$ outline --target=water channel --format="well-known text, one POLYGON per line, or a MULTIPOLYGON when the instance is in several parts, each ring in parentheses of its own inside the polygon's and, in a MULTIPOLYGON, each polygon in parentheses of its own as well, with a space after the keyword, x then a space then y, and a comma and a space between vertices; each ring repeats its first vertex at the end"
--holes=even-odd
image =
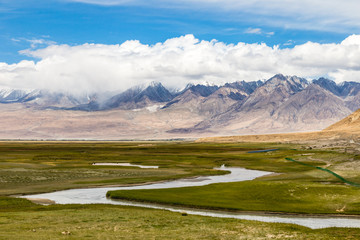
POLYGON ((149 204, 134 202, 114 200, 105 197, 108 191, 119 190, 152 189, 174 188, 181 187, 202 186, 214 183, 235 182, 251 180, 266 175, 271 174, 271 172, 252 170, 241 168, 220 166, 222 167, 215 169, 229 171, 229 174, 223 175, 200 177, 163 182, 135 186, 119 187, 107 187, 89 188, 65 190, 41 194, 23 196, 24 198, 33 199, 48 199, 53 201, 58 204, 108 204, 132 206, 168 210, 174 212, 185 212, 189 214, 205 216, 251 220, 267 222, 290 223, 305 226, 313 229, 333 227, 343 227, 360 228, 360 218, 330 217, 311 217, 274 215, 276 216, 233 213, 222 211, 199 210, 176 207, 171 207, 155 204, 149 204))
POLYGON ((136 167, 146 169, 156 169, 160 167, 156 166, 150 166, 140 165, 128 163, 94 163, 91 165, 100 166, 119 166, 136 167))

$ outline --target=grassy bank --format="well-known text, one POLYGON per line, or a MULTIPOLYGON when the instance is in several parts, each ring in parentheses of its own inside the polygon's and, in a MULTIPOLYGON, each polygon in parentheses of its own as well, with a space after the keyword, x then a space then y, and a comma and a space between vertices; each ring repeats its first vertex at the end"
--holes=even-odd
POLYGON ((256 180, 252 181, 214 184, 200 187, 193 187, 166 189, 111 191, 107 193, 108 197, 115 199, 120 199, 141 201, 173 205, 179 205, 197 208, 226 210, 237 211, 263 211, 293 213, 320 214, 360 214, 360 189, 348 186, 340 185, 327 185, 315 183, 297 183, 282 181, 263 181, 256 180))
MULTIPOLYGON (((290 164, 282 163, 284 174, 268 176, 251 181, 228 183, 221 183, 198 187, 144 190, 130 190, 111 191, 107 193, 108 198, 137 201, 180 206, 185 206, 194 208, 213 209, 236 211, 259 211, 308 214, 360 214, 360 188, 358 183, 351 182, 345 179, 341 176, 326 168, 312 165, 303 161, 300 162, 289 158, 285 158, 290 164), (297 172, 290 168, 285 168, 286 164, 294 167, 298 167, 297 172)), ((314 152, 305 154, 297 154, 298 159, 302 156, 311 156, 311 159, 320 158, 326 163, 325 167, 332 166, 333 169, 342 169, 342 173, 347 173, 342 166, 343 162, 334 159, 330 160, 325 157, 330 153, 322 152, 314 152)), ((353 156, 354 167, 358 164, 357 156, 353 156)), ((266 159, 265 153, 258 152, 262 159, 266 159)), ((292 154, 290 150, 281 150, 286 153, 292 154)), ((347 161, 348 167, 351 161, 347 161)), ((358 180, 358 176, 352 179, 358 180)), ((276 161, 281 162, 281 158, 276 161)), ((283 153, 277 153, 278 156, 283 153)), ((267 167, 264 163, 263 167, 267 167)))
POLYGON ((0 239, 36 239, 40 240, 55 239, 327 239, 360 239, 360 229, 335 228, 314 230, 295 225, 228 219, 194 216, 183 216, 179 213, 174 213, 166 211, 128 207, 105 205, 64 205, 42 206, 35 205, 23 199, 12 199, 1 197, 0 202, 0 239))
POLYGON ((124 184, 133 184, 174 179, 202 175, 214 175, 223 173, 211 169, 222 164, 241 165, 245 167, 262 168, 272 170, 283 171, 282 163, 275 160, 270 168, 270 164, 264 164, 263 160, 245 153, 246 151, 258 148, 256 144, 239 146, 235 144, 204 144, 157 142, 146 143, 130 142, 43 142, 0 142, 0 181, 2 185, 0 189, 0 195, 21 194, 39 192, 45 192, 64 189, 94 186, 124 184), (127 162, 146 165, 159 165, 160 169, 142 169, 129 167, 99 166, 91 166, 95 162, 127 162))
POLYGON ((134 184, 175 179, 194 176, 224 174, 223 172, 211 169, 217 164, 210 159, 202 158, 204 150, 194 148, 190 149, 183 155, 179 155, 179 148, 177 144, 161 143, 146 144, 142 143, 113 143, 53 142, 0 142, 0 181, 2 185, 0 189, 0 195, 21 194, 29 193, 46 192, 64 189, 94 186, 134 184), (133 167, 101 166, 92 166, 94 162, 98 163, 105 162, 127 162, 146 165, 159 165, 160 169, 141 169, 133 167))
POLYGON ((200 187, 179 189, 123 191, 108 193, 111 197, 116 198, 213 208, 218 208, 242 210, 296 212, 310 212, 333 213, 339 209, 343 209, 342 213, 358 213, 359 209, 356 201, 360 191, 346 186, 338 179, 330 174, 304 165, 290 162, 284 158, 291 157, 304 163, 331 169, 347 179, 356 182, 360 182, 360 159, 359 155, 341 153, 336 150, 310 150, 298 145, 274 144, 230 144, 171 142, 26 142, 0 142, 0 180, 2 184, 0 195, 19 194, 50 191, 71 188, 107 185, 123 185, 168 180, 193 176, 222 174, 226 172, 211 169, 221 165, 247 167, 245 168, 270 171, 281 174, 264 177, 256 181, 215 185, 200 187), (131 167, 105 166, 92 166, 93 162, 127 162, 145 165, 158 165, 160 169, 142 169, 131 167), (275 149, 280 150, 271 152, 248 153, 258 149, 275 149))
POLYGON ((0 200, 0 239, 28 238, 43 239, 180 239, 360 239, 360 229, 337 229, 311 230, 300 226, 192 216, 181 216, 181 214, 164 211, 129 207, 98 205, 64 205, 42 206, 35 205, 26 200, 3 197, 7 195, 52 191, 63 189, 95 186, 135 184, 203 175, 225 174, 212 169, 223 164, 279 173, 248 182, 220 184, 191 188, 155 190, 148 191, 142 190, 111 192, 112 197, 149 201, 209 208, 236 210, 293 212, 306 213, 326 213, 359 214, 360 204, 359 189, 347 186, 334 176, 323 171, 287 161, 286 157, 298 160, 304 163, 332 170, 352 182, 360 182, 360 156, 353 153, 343 153, 336 149, 316 150, 299 145, 275 144, 260 144, 160 142, 0 142, 0 149, 0 200), (105 166, 92 166, 93 162, 124 162, 146 165, 157 165, 160 169, 142 169, 131 167, 105 166), (255 149, 280 149, 274 152, 247 153, 255 149))

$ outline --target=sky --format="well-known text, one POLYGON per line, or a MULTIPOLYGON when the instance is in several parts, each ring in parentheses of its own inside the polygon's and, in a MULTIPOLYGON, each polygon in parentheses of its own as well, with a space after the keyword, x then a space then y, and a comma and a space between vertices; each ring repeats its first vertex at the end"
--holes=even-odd
POLYGON ((101 0, 0 0, 0 86, 15 88, 43 88, 77 93, 116 90, 124 90, 135 85, 158 81, 169 87, 180 88, 189 83, 199 83, 220 84, 242 80, 249 81, 269 78, 278 73, 309 78, 327 77, 337 82, 348 81, 360 81, 360 8, 360 1, 356 0, 246 0, 101 0))

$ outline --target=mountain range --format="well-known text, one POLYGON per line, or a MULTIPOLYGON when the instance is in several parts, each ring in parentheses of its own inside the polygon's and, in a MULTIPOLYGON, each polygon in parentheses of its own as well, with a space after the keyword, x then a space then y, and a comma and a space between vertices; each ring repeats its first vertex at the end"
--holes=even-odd
POLYGON ((310 81, 296 76, 285 76, 280 73, 267 80, 250 82, 240 81, 219 86, 201 85, 189 85, 180 91, 170 91, 160 83, 153 82, 148 85, 137 86, 120 93, 97 93, 89 95, 76 96, 69 93, 57 92, 51 92, 47 90, 35 90, 5 89, 0 90, 0 109, 2 116, 0 123, 0 138, 32 138, 111 139, 195 137, 201 136, 255 134, 312 131, 323 129, 345 117, 360 107, 360 83, 354 82, 345 82, 338 84, 331 80, 323 78, 310 81))

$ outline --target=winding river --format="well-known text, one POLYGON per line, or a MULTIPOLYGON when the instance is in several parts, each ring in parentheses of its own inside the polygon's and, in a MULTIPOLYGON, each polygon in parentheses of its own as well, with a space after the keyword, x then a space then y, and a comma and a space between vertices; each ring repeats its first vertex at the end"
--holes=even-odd
POLYGON ((189 214, 205 216, 251 220, 267 222, 290 223, 305 226, 314 229, 333 227, 343 227, 360 228, 360 218, 330 217, 311 217, 289 216, 281 216, 257 215, 205 210, 198 210, 176 207, 171 207, 155 204, 149 204, 134 202, 114 200, 106 198, 106 192, 114 190, 156 189, 184 187, 198 186, 202 186, 214 183, 234 182, 252 180, 259 177, 271 174, 271 172, 252 170, 241 168, 220 166, 222 167, 216 169, 229 171, 231 174, 224 175, 201 177, 177 180, 143 185, 123 187, 109 187, 89 188, 65 190, 48 193, 22 196, 29 199, 48 199, 53 201, 58 204, 108 204, 132 206, 168 210, 174 212, 185 212, 189 214))

